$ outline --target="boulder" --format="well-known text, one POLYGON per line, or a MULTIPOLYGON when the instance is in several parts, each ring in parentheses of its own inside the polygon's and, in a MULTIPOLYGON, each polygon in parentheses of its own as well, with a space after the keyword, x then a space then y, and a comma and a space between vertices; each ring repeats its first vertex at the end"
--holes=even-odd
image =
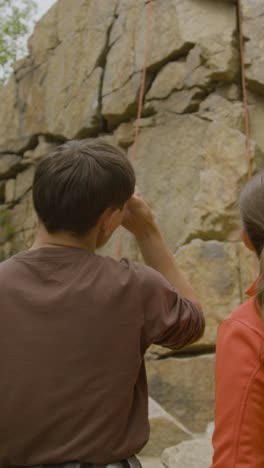
POLYGON ((147 360, 146 364, 150 396, 156 401, 168 412, 192 432, 204 432, 208 424, 214 417, 214 355, 207 354, 193 357, 170 358, 162 360, 147 360))
POLYGON ((150 438, 147 444, 140 453, 140 456, 147 457, 159 457, 165 448, 179 442, 193 438, 193 434, 160 406, 156 401, 149 397, 149 411, 150 433, 150 438))
POLYGON ((231 102, 227 99, 215 93, 212 93, 204 100, 202 102, 199 109, 199 116, 209 121, 216 121, 230 128, 245 132, 245 117, 243 104, 240 102, 231 102))
POLYGON ((152 100, 145 106, 145 110, 152 109, 156 112, 165 111, 171 113, 179 114, 188 113, 192 113, 198 110, 200 104, 205 95, 204 91, 197 87, 193 87, 192 89, 188 90, 185 89, 180 91, 174 92, 166 99, 158 100, 152 100))
POLYGON ((237 48, 233 40, 233 35, 234 31, 227 31, 212 35, 210 38, 206 37, 201 39, 197 45, 191 50, 188 56, 186 64, 186 77, 185 82, 188 87, 198 86, 201 87, 208 87, 210 83, 219 81, 228 82, 235 80, 239 72, 239 56, 237 48))
POLYGON ((231 101, 240 101, 241 97, 241 90, 237 83, 225 84, 220 83, 216 88, 216 94, 217 94, 222 97, 231 101))
POLYGON ((163 67, 154 80, 150 89, 146 96, 146 100, 157 99, 164 99, 168 97, 174 90, 180 91, 184 86, 184 82, 186 74, 186 63, 183 59, 175 62, 170 62, 163 67))
POLYGON ((123 120, 128 120, 132 117, 136 115, 137 111, 138 100, 141 78, 140 74, 136 72, 131 79, 130 79, 120 88, 118 90, 104 96, 102 102, 102 115, 106 120, 110 129, 117 126, 123 120))
POLYGON ((213 450, 211 438, 207 436, 208 437, 201 437, 190 441, 186 441, 179 444, 173 447, 167 448, 163 453, 161 458, 163 465, 167 468, 209 468, 212 462, 213 450))
POLYGON ((117 129, 115 133, 115 135, 116 141, 118 145, 124 148, 131 146, 134 140, 134 126, 132 121, 130 122, 126 122, 121 124, 117 129))
POLYGON ((164 466, 161 462, 159 457, 148 457, 141 456, 137 457, 139 458, 142 468, 164 468, 164 466))

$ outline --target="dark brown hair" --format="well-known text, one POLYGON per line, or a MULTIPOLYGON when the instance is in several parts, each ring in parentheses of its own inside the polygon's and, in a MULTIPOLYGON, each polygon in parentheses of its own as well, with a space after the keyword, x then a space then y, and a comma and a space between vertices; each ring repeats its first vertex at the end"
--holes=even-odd
POLYGON ((252 178, 247 184, 243 190, 240 197, 240 211, 244 229, 247 234, 252 245, 253 246, 260 261, 260 273, 257 290, 257 299, 264 314, 264 170, 252 178))
POLYGON ((101 214, 109 207, 121 208, 134 192, 135 184, 135 173, 130 163, 126 158, 121 150, 99 139, 97 140, 86 139, 78 141, 70 141, 58 147, 40 161, 36 169, 33 185, 33 198, 34 206, 39 218, 45 226, 49 233, 67 231, 79 237, 87 233, 91 228, 95 226, 101 214))

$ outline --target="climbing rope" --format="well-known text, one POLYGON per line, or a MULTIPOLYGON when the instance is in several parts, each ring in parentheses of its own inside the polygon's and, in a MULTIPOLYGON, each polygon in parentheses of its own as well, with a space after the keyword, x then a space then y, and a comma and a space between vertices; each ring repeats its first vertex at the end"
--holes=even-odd
MULTIPOLYGON (((243 21, 243 17, 241 0, 237 0, 238 12, 239 36, 241 68, 241 76, 243 99, 245 122, 246 146, 247 168, 248 176, 249 180, 252 176, 251 149, 251 138, 250 119, 248 105, 248 97, 245 68, 245 51, 244 44, 243 21)), ((146 80, 146 76, 150 42, 151 21, 153 12, 153 0, 149 0, 147 7, 146 28, 144 54, 144 64, 143 64, 141 81, 136 122, 134 140, 132 152, 132 161, 135 161, 137 157, 137 149, 140 125, 140 120, 142 115, 144 95, 146 80)), ((117 243, 116 254, 117 258, 121 256, 122 248, 122 241, 125 232, 121 229, 117 243)))
POLYGON ((246 144, 247 165, 248 169, 248 178, 250 179, 252 176, 251 151, 251 138, 250 121, 248 105, 248 96, 246 79, 245 66, 245 51, 244 44, 243 21, 243 17, 241 0, 237 0, 238 2, 238 11, 239 33, 240 50, 241 68, 241 75, 242 85, 243 99, 245 119, 246 144))
MULTIPOLYGON (((144 54, 144 61, 142 69, 141 81, 140 88, 138 104, 138 108, 135 129, 134 140, 132 150, 132 161, 135 161, 137 157, 137 148, 139 133, 140 124, 140 120, 142 115, 144 95, 146 81, 147 67, 149 54, 150 44, 150 37, 151 23, 153 11, 153 0, 149 0, 147 7, 146 20, 144 54)), ((122 243, 124 235, 124 230, 122 229, 119 233, 116 250, 116 257, 121 257, 122 249, 122 243)))

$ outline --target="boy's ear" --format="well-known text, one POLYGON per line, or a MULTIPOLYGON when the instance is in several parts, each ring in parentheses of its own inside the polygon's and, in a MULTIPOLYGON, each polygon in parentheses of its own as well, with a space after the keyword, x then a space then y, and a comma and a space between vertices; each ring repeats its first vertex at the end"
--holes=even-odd
POLYGON ((100 230, 104 232, 105 236, 110 236, 114 232, 117 227, 119 227, 122 221, 123 215, 123 210, 119 209, 114 209, 108 208, 103 214, 101 219, 101 223, 100 230))
POLYGON ((241 231, 241 238, 245 246, 250 250, 255 252, 255 250, 244 228, 242 228, 241 231))

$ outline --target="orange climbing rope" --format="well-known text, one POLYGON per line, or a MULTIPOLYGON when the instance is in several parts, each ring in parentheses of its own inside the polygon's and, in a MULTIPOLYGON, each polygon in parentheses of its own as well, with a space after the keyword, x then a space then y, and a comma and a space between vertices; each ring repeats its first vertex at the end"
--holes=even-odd
MULTIPOLYGON (((150 40, 151 21, 153 12, 153 0, 149 0, 147 7, 146 27, 144 53, 144 61, 142 69, 141 83, 140 88, 138 104, 138 109, 135 128, 134 141, 132 149, 132 161, 135 161, 137 157, 137 148, 139 132, 140 125, 140 121, 142 114, 143 106, 144 94, 146 82, 147 66, 149 54, 150 40)), ((124 230, 121 230, 118 238, 116 250, 116 256, 120 258, 122 251, 122 242, 124 234, 124 230)))
POLYGON ((243 22, 243 16, 242 9, 241 0, 237 0, 238 2, 238 11, 239 31, 240 47, 241 69, 242 88, 243 94, 243 98, 245 117, 246 144, 247 159, 248 171, 248 178, 250 179, 252 176, 251 151, 251 144, 250 146, 251 139, 250 122, 248 104, 248 96, 246 80, 245 67, 245 52, 244 45, 243 22))
MULTIPOLYGON (((245 121, 246 145, 246 150, 248 174, 249 180, 252 176, 251 149, 251 137, 250 122, 248 104, 248 97, 245 68, 245 52, 244 45, 243 22, 243 17, 241 0, 237 0, 238 12, 239 34, 241 69, 241 75, 243 98, 245 121)), ((146 22, 145 48, 144 53, 144 62, 142 70, 142 74, 139 98, 134 140, 132 154, 132 161, 135 161, 137 157, 137 148, 141 116, 142 114, 146 77, 150 40, 150 36, 151 22, 153 10, 153 0, 149 0, 146 22)), ((122 241, 124 233, 125 232, 121 231, 118 239, 117 246, 116 255, 120 257, 122 249, 122 241)))

